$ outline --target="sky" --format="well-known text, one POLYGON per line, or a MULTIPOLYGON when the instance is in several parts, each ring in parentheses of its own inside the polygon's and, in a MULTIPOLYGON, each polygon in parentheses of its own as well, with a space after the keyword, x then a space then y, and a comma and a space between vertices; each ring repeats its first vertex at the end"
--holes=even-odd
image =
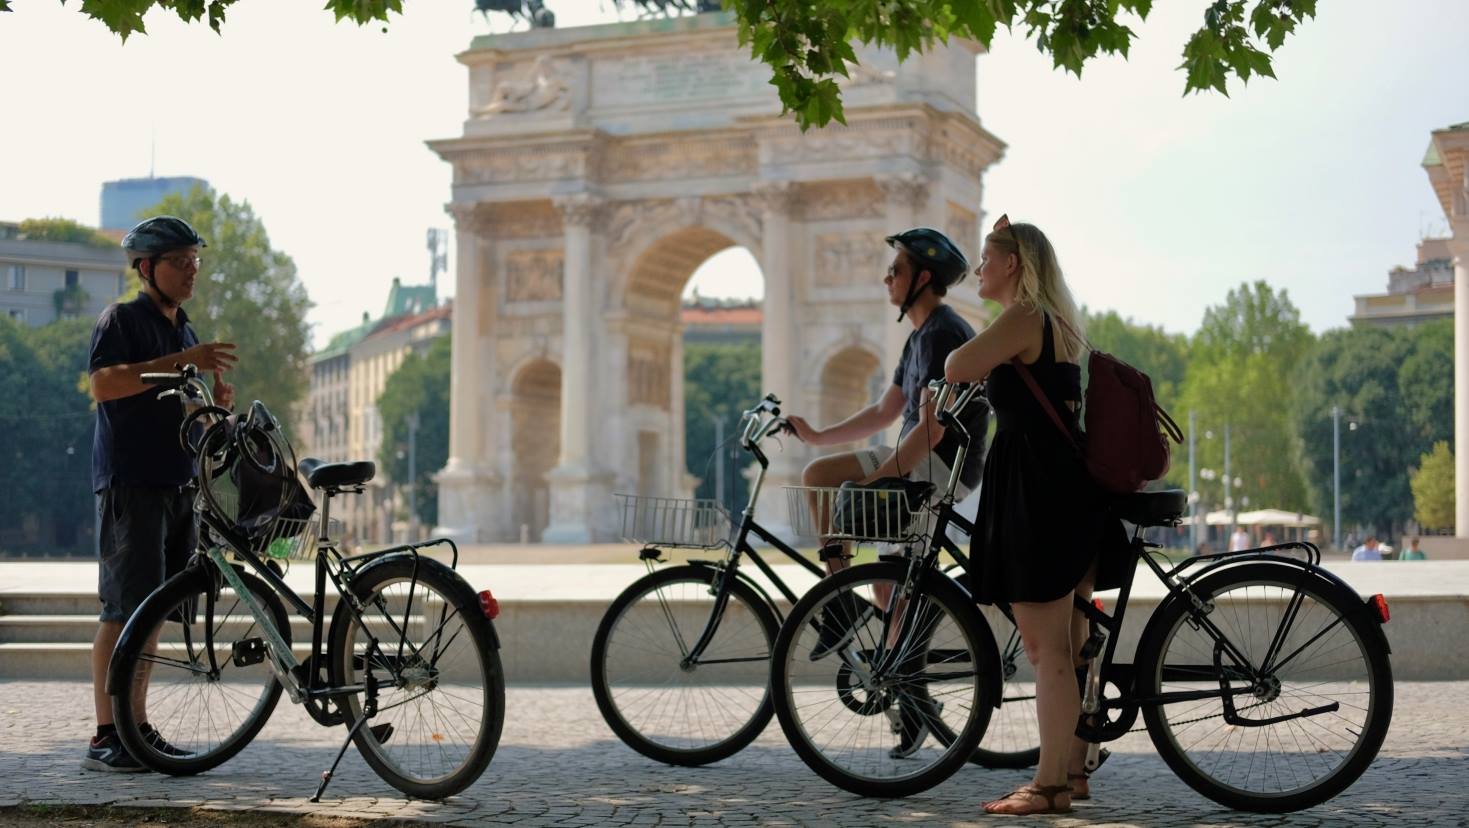
MULTIPOLYGON (((1158 3, 1129 56, 1090 63, 1080 79, 1054 69, 1019 32, 1001 35, 978 63, 978 111, 985 127, 1009 145, 1003 159, 985 174, 983 210, 1037 223, 1051 238, 1081 303, 1186 334, 1235 287, 1260 278, 1287 292, 1315 332, 1345 325, 1354 294, 1384 292, 1390 267, 1412 264, 1417 239, 1446 227, 1420 164, 1431 130, 1469 120, 1469 63, 1463 50, 1469 7, 1463 0, 1411 0, 1382 15, 1383 4, 1361 0, 1329 2, 1276 54, 1276 79, 1231 84, 1231 95, 1182 95, 1181 51, 1206 2, 1158 3)), ((451 226, 442 207, 450 199, 450 171, 424 141, 459 136, 467 104, 467 70, 454 59, 476 35, 509 28, 506 19, 485 21, 467 0, 414 0, 387 27, 338 24, 314 2, 247 0, 232 7, 222 36, 155 10, 146 18, 150 33, 121 42, 99 23, 53 0, 25 0, 0 17, 0 78, 6 78, 0 134, 0 221, 58 215, 95 225, 102 181, 150 174, 203 176, 218 190, 251 203, 277 247, 292 256, 314 305, 310 315, 317 343, 380 309, 394 275, 412 283, 427 279, 426 229, 451 226)), ((749 253, 736 250, 711 258, 690 285, 711 296, 759 295, 761 281, 749 253)), ((563 26, 616 20, 616 8, 596 0, 547 0, 563 26)))

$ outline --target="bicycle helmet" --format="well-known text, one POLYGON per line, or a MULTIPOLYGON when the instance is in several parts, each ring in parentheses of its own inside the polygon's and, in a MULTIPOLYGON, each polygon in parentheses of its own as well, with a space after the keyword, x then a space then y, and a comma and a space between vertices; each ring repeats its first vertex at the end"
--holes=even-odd
POLYGON ((916 278, 910 281, 908 292, 901 307, 898 321, 902 320, 922 292, 935 284, 941 285, 945 290, 963 280, 968 270, 967 259, 954 243, 942 232, 933 228, 919 227, 886 237, 885 242, 895 248, 900 247, 909 254, 916 271, 927 270, 931 273, 931 280, 921 286, 916 285, 916 278))
POLYGON ((183 219, 165 215, 147 219, 134 226, 123 238, 121 245, 126 251, 132 267, 139 270, 145 280, 166 302, 175 306, 179 303, 159 289, 152 274, 143 274, 138 265, 143 258, 151 259, 173 250, 190 247, 207 247, 206 241, 183 219))

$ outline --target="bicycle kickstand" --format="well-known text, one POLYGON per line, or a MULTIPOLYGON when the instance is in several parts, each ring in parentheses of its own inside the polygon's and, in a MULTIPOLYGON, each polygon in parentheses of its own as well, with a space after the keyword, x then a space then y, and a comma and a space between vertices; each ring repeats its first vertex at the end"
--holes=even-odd
POLYGON ((319 803, 321 797, 333 777, 334 773, 359 729, 368 721, 368 716, 365 714, 359 717, 357 721, 349 731, 343 744, 330 768, 322 773, 321 781, 314 795, 309 801, 313 803, 319 803))

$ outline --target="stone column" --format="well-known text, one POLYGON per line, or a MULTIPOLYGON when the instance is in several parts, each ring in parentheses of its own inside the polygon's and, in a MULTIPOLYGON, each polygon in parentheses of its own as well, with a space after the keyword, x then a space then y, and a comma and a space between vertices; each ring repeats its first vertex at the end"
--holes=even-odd
POLYGON ((480 359, 484 333, 481 329, 482 302, 493 300, 486 295, 488 247, 474 205, 457 204, 449 206, 456 226, 456 281, 452 330, 450 456, 444 469, 437 476, 440 492, 440 524, 433 533, 472 543, 482 541, 497 516, 493 501, 498 476, 482 465, 486 424, 482 394, 486 371, 480 359))
POLYGON ((542 539, 550 543, 576 544, 594 542, 595 514, 609 508, 609 493, 591 452, 592 425, 598 405, 593 367, 594 325, 598 324, 592 280, 592 236, 603 205, 601 199, 585 193, 555 200, 564 224, 564 245, 560 455, 557 467, 550 473, 551 519, 542 539))
MULTIPOLYGON (((797 294, 794 283, 793 237, 792 226, 799 208, 797 187, 789 181, 765 181, 757 184, 753 192, 760 206, 762 219, 760 260, 765 286, 765 296, 762 307, 761 356, 762 365, 760 394, 773 393, 782 400, 782 414, 803 414, 815 420, 810 404, 815 396, 799 386, 799 365, 803 352, 803 345, 795 325, 797 294)), ((782 486, 799 483, 804 461, 797 441, 787 438, 787 451, 767 450, 770 465, 758 505, 761 524, 775 534, 787 537, 792 535, 782 486)), ((740 405, 752 405, 757 401, 749 399, 740 405)))
POLYGON ((1456 522, 1455 535, 1459 538, 1469 538, 1469 221, 1454 222, 1454 235, 1450 242, 1450 249, 1454 256, 1454 367, 1455 392, 1454 397, 1455 516, 1456 522))
MULTIPOLYGON (((876 182, 885 195, 885 221, 884 236, 899 233, 918 225, 919 210, 926 200, 931 182, 914 172, 879 177, 876 182)), ((881 369, 890 377, 896 369, 906 341, 913 329, 907 318, 897 323, 897 308, 883 307, 881 322, 884 327, 884 349, 881 369)), ((896 447, 902 426, 901 420, 890 428, 885 437, 886 444, 896 447)))

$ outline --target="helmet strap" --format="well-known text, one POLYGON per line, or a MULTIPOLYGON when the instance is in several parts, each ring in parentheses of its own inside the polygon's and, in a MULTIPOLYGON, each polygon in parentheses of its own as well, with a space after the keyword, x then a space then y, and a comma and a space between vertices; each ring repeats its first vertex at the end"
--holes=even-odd
POLYGON ((155 279, 151 272, 152 268, 156 268, 157 262, 157 258, 150 258, 150 272, 142 277, 156 295, 157 301, 166 308, 175 308, 179 307, 179 302, 175 300, 161 289, 157 284, 155 279))
MULTIPOLYGON (((917 275, 910 282, 910 286, 906 296, 900 308, 900 313, 897 322, 902 322, 904 318, 923 292, 929 288, 934 274, 929 269, 930 280, 921 285, 916 285, 917 275)), ((917 272, 920 274, 925 271, 921 270, 917 272)))

